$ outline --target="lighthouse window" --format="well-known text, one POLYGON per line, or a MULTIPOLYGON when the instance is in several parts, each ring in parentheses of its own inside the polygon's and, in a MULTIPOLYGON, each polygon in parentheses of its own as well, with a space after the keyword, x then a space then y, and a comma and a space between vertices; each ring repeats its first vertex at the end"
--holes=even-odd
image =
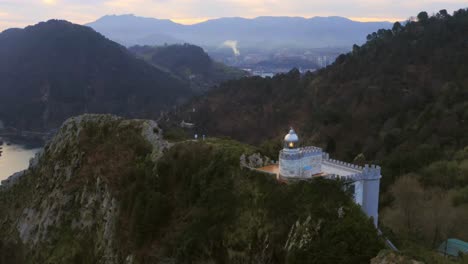
POLYGON ((294 148, 294 143, 292 142, 290 142, 289 145, 290 148, 294 148))

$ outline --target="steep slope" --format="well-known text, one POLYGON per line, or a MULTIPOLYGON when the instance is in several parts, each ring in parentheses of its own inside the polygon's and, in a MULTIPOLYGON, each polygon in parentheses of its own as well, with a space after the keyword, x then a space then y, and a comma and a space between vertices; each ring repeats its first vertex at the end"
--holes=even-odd
POLYGON ((198 46, 187 44, 182 45, 150 46, 134 46, 129 48, 129 50, 153 65, 159 68, 172 73, 189 83, 192 91, 199 93, 208 91, 214 86, 228 80, 238 79, 247 75, 247 73, 239 69, 227 66, 221 63, 214 62, 206 52, 198 46))
POLYGON ((6 125, 27 129, 45 129, 57 127, 68 117, 87 112, 120 114, 130 116, 143 116, 152 117, 157 116, 158 112, 191 95, 186 83, 172 77, 168 74, 136 58, 123 47, 107 39, 90 28, 63 21, 51 20, 23 29, 11 29, 0 33, 0 118, 6 125))
POLYGON ((126 15, 117 16, 105 16, 87 25, 108 37, 125 45, 160 45, 166 43, 171 44, 188 42, 205 47, 219 47, 225 40, 237 40, 243 48, 260 48, 265 49, 286 47, 291 48, 342 47, 350 46, 356 43, 360 44, 367 33, 382 28, 388 28, 392 25, 387 22, 359 22, 340 17, 314 17, 309 19, 298 17, 258 17, 253 19, 237 18, 223 18, 210 20, 192 25, 182 25, 170 21, 126 15))
POLYGON ((382 247, 372 223, 342 190, 342 184, 336 181, 318 180, 285 185, 268 176, 239 168, 240 155, 252 153, 256 150, 236 142, 216 139, 200 142, 182 142, 172 146, 162 139, 162 132, 154 121, 128 120, 106 115, 85 115, 69 119, 24 175, 0 188, 0 263, 260 263, 331 263, 367 263, 382 247))

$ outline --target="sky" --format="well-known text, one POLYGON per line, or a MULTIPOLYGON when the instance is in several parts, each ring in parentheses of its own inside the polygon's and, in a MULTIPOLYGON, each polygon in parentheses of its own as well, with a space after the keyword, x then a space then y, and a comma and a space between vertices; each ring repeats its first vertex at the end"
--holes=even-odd
POLYGON ((105 15, 116 14, 133 14, 139 16, 168 19, 185 24, 191 24, 219 17, 240 17, 251 18, 259 16, 299 16, 308 18, 316 16, 341 16, 360 21, 400 21, 416 15, 421 11, 426 11, 431 14, 445 8, 450 14, 455 10, 468 7, 467 0, 329 0, 325 1, 321 0, 0 0, 0 30, 12 27, 22 27, 51 19, 63 19, 80 24, 91 22, 105 15))

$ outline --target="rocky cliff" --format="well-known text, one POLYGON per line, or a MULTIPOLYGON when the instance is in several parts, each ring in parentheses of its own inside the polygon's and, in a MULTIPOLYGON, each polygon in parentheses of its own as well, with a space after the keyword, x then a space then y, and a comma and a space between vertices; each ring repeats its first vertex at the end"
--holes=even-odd
POLYGON ((130 166, 144 154, 155 160, 167 143, 161 139, 159 130, 155 122, 138 120, 124 120, 115 116, 103 115, 86 115, 69 119, 62 127, 55 137, 36 158, 38 163, 32 165, 20 178, 1 189, 0 202, 1 212, 0 216, 2 237, 0 247, 2 251, 9 247, 14 248, 17 253, 12 256, 19 263, 62 263, 70 262, 85 263, 89 260, 94 259, 102 263, 121 263, 120 259, 128 257, 119 255, 117 229, 120 210, 118 198, 118 181, 117 176, 126 176, 130 166), (86 258, 79 261, 76 256, 86 258), (109 156, 110 151, 115 155, 109 156), (109 145, 111 141, 116 145, 109 145), (27 261, 26 256, 32 259, 27 261))

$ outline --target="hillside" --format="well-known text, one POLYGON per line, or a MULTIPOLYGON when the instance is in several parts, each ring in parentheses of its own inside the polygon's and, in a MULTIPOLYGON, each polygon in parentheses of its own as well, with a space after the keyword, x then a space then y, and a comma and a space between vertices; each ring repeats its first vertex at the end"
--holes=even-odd
POLYGON ((83 113, 112 113, 130 116, 157 117, 160 110, 165 109, 186 98, 192 94, 186 83, 136 58, 122 46, 107 39, 90 28, 63 21, 52 20, 22 29, 11 29, 0 33, 0 120, 4 121, 5 125, 23 129, 44 130, 58 127, 66 118, 83 113))
POLYGON ((455 236, 468 241, 468 230, 456 222, 466 217, 468 174, 467 165, 468 121, 468 10, 462 9, 449 16, 444 10, 431 17, 422 11, 418 16, 418 21, 409 21, 404 25, 396 23, 391 30, 381 30, 368 35, 366 44, 353 47, 353 51, 339 57, 334 64, 316 73, 302 76, 296 70, 270 78, 247 78, 226 83, 218 90, 192 101, 185 109, 168 117, 169 123, 173 121, 189 120, 197 125, 196 132, 214 136, 227 136, 261 146, 275 158, 282 138, 291 124, 298 131, 303 143, 318 145, 342 159, 350 161, 362 153, 360 159, 381 164, 383 168, 382 191, 390 191, 382 196, 381 207, 397 211, 410 201, 395 199, 405 185, 405 174, 417 182, 410 181, 414 189, 406 190, 408 195, 421 198, 420 204, 413 204, 414 208, 427 208, 419 212, 425 216, 410 214, 415 223, 409 227, 397 226, 395 219, 402 219, 403 215, 393 214, 393 219, 382 218, 399 236, 399 246, 415 242, 428 248, 435 248, 445 236, 455 236), (446 219, 437 218, 442 213, 451 217, 446 219), (391 185, 398 179, 403 179, 396 185, 391 185), (442 200, 444 205, 434 205, 442 200), (431 223, 425 227, 417 225, 431 223))
POLYGON ((293 17, 259 17, 250 19, 235 17, 214 19, 192 25, 183 25, 167 20, 140 17, 132 15, 109 15, 101 18, 87 25, 111 39, 128 46, 137 45, 148 45, 179 44, 187 42, 207 48, 216 48, 220 46, 227 40, 235 40, 239 42, 241 49, 246 48, 276 49, 281 48, 307 48, 332 47, 348 47, 355 43, 362 43, 365 35, 380 28, 390 28, 392 23, 384 22, 359 22, 340 17, 315 17, 311 18, 293 17))
POLYGON ((187 44, 182 45, 150 46, 134 46, 129 48, 129 50, 158 68, 174 74, 178 77, 189 83, 191 90, 197 93, 205 92, 224 81, 236 79, 246 76, 247 73, 236 68, 230 67, 218 62, 214 62, 204 50, 198 46, 187 44))
POLYGON ((154 121, 129 120, 107 115, 84 115, 69 119, 24 174, 0 188, 0 263, 256 263, 367 263, 383 247, 371 222, 342 190, 342 185, 339 181, 319 180, 284 185, 269 176, 239 168, 240 154, 250 154, 256 151, 253 147, 228 140, 213 139, 201 142, 188 141, 171 144, 164 140, 162 131, 154 121))

